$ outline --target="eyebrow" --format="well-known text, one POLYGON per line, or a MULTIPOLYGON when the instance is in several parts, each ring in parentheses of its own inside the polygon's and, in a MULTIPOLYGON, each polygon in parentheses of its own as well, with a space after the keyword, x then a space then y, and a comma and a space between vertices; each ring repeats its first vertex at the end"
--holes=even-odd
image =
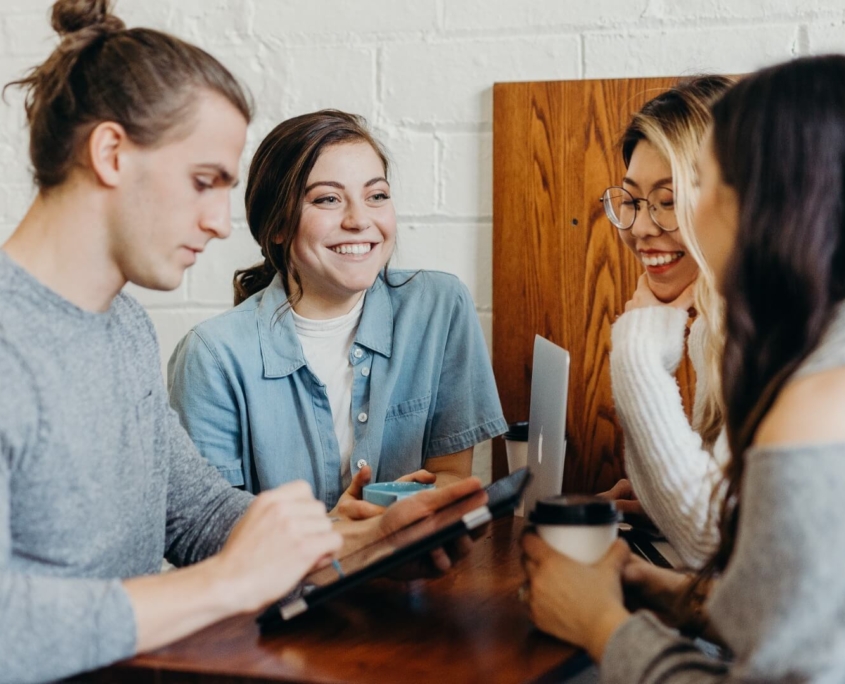
MULTIPOLYGON (((661 178, 654 183, 652 187, 661 187, 673 182, 672 176, 669 177, 661 178)), ((640 189, 640 185, 632 179, 626 176, 622 180, 623 183, 627 183, 633 186, 638 189, 640 189)))
MULTIPOLYGON (((304 192, 307 193, 314 188, 320 186, 327 186, 336 188, 342 190, 346 189, 344 185, 336 181, 318 181, 311 184, 306 187, 304 192)), ((386 178, 379 176, 371 179, 364 184, 364 187, 369 187, 379 182, 384 182, 390 185, 386 178)))
POLYGON ((204 163, 198 165, 198 168, 213 171, 218 175, 223 182, 233 188, 238 186, 239 183, 239 179, 229 172, 223 165, 215 163, 204 163))

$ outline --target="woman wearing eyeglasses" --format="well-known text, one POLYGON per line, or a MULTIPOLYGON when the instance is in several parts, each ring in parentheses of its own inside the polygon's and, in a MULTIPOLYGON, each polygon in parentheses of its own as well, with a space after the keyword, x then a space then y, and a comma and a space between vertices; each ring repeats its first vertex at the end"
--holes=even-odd
POLYGON ((633 117, 620 142, 627 173, 618 186, 608 188, 601 197, 606 213, 624 243, 645 267, 637 288, 612 330, 611 369, 615 406, 625 434, 626 468, 630 482, 622 480, 606 495, 622 499, 634 496, 639 500, 618 502, 623 511, 643 510, 659 528, 688 567, 699 567, 717 545, 718 535, 711 499, 727 455, 719 381, 722 333, 718 326, 719 303, 709 271, 701 263, 691 219, 697 195, 695 165, 696 154, 710 120, 709 105, 732 85, 727 77, 709 76, 687 80, 652 99, 633 117), (690 321, 697 310, 700 314, 689 329, 687 348, 697 376, 692 426, 687 418, 674 375, 682 359, 690 321))

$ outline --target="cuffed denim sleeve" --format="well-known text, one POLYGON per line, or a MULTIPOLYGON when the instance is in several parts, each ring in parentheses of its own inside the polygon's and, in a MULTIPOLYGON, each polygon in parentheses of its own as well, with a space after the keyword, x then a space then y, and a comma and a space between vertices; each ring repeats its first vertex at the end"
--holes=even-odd
POLYGON ((238 393, 229 381, 216 355, 197 331, 190 331, 180 342, 174 351, 168 364, 168 384, 171 404, 198 450, 233 486, 245 486, 242 427, 246 422, 240 415, 238 393))
POLYGON ((424 459, 459 452, 507 431, 507 425, 503 415, 488 352, 474 304, 467 289, 458 279, 454 278, 455 301, 448 327, 439 380, 432 403, 429 433, 424 459))

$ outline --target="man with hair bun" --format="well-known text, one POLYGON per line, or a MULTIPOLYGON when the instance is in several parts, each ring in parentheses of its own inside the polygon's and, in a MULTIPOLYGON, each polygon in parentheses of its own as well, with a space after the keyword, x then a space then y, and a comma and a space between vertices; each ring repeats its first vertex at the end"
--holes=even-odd
MULTIPOLYGON (((259 609, 292 590, 304 574, 344 546, 348 551, 480 488, 476 479, 422 494, 369 521, 333 525, 305 482, 294 482, 255 497, 232 488, 197 452, 167 402, 154 330, 141 305, 121 291, 127 282, 158 290, 174 289, 210 239, 227 237, 230 231, 229 189, 235 186, 251 105, 233 76, 209 54, 172 36, 145 28, 127 29, 105 0, 59 0, 52 8, 52 25, 63 39, 47 60, 14 85, 24 87, 31 135, 30 155, 39 194, 0 254, 0 683, 53 681, 170 643, 225 617, 259 609), (158 575, 162 556, 181 569, 158 575)), ((450 560, 442 553, 434 557, 444 569, 450 560)))

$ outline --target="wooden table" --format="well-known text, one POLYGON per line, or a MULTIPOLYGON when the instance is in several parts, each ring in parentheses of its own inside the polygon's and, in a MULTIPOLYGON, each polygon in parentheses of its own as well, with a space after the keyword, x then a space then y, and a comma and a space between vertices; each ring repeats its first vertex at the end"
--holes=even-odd
POLYGON ((261 636, 252 615, 231 618, 166 648, 123 662, 92 675, 101 684, 181 683, 209 682, 219 684, 278 681, 328 684, 342 682, 434 682, 438 684, 555 681, 574 665, 576 650, 534 629, 523 605, 517 600, 517 590, 523 579, 518 541, 523 519, 508 517, 496 521, 452 572, 438 579, 407 582, 376 580, 299 617, 272 636, 261 636))

